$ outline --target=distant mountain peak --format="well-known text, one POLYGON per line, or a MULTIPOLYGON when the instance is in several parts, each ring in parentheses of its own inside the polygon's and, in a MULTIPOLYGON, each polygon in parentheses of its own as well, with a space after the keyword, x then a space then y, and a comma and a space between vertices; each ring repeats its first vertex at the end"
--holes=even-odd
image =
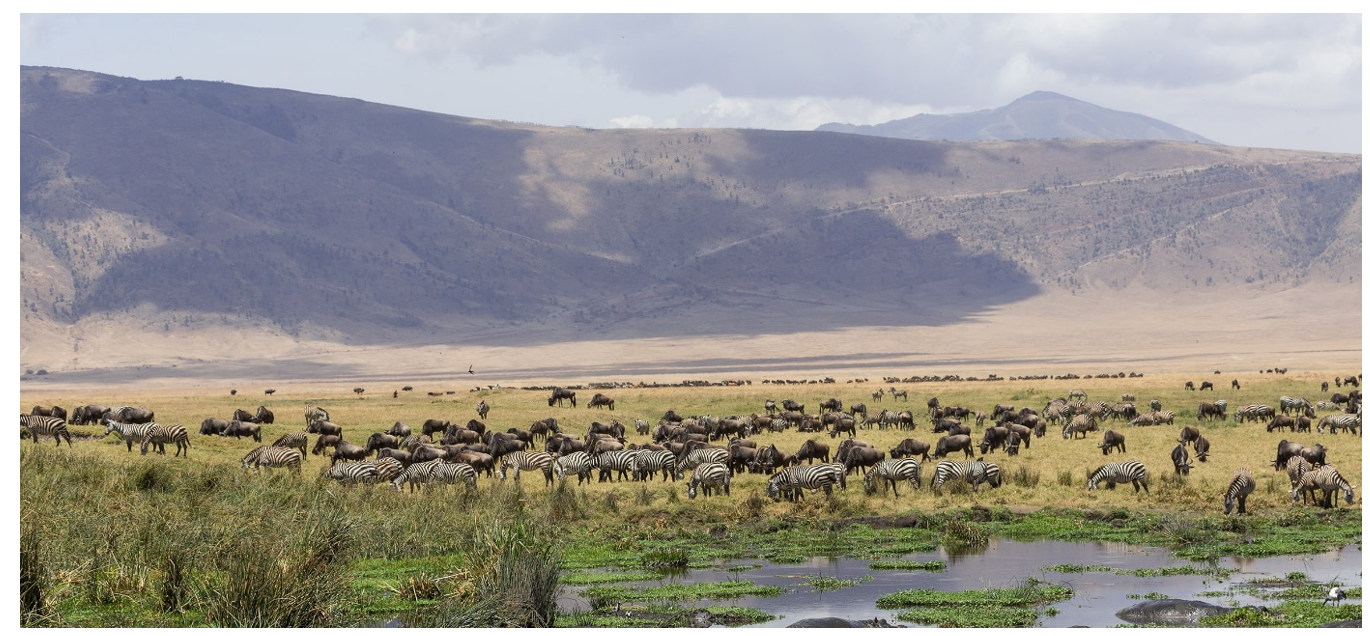
POLYGON ((837 123, 824 124, 816 130, 915 140, 976 141, 1046 139, 1092 139, 1170 141, 1184 141, 1220 145, 1202 136, 1147 116, 1105 108, 1055 92, 1038 90, 1020 97, 1004 107, 967 113, 944 115, 923 114, 875 125, 856 125, 837 123))

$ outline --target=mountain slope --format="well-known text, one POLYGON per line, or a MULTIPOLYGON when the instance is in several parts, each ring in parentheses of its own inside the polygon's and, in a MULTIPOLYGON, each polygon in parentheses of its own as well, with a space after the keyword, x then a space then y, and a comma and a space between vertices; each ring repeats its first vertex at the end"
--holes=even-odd
POLYGON ((961 114, 943 115, 922 114, 907 118, 874 125, 824 124, 817 131, 838 132, 905 139, 959 141, 1050 139, 1091 139, 1183 141, 1211 144, 1216 143, 1194 133, 1143 115, 1107 109, 1049 91, 1036 91, 1000 108, 961 114))
POLYGON ((205 336, 217 352, 229 333, 362 344, 470 341, 514 344, 568 339, 808 332, 859 326, 948 325, 1043 294, 1090 294, 1093 290, 1191 292, 1214 302, 1325 284, 1360 289, 1360 156, 1164 142, 1111 141, 927 142, 830 133, 745 130, 584 130, 476 120, 306 93, 194 81, 143 81, 72 70, 21 68, 21 355, 26 363, 66 369, 102 364, 120 330, 205 336))

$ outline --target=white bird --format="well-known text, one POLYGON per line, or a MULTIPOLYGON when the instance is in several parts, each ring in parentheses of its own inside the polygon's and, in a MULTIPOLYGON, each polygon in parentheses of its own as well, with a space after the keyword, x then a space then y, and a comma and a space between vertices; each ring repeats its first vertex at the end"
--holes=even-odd
POLYGON ((1329 602, 1339 605, 1340 602, 1346 598, 1346 593, 1338 586, 1333 586, 1329 591, 1326 598, 1324 599, 1323 604, 1325 605, 1329 602))

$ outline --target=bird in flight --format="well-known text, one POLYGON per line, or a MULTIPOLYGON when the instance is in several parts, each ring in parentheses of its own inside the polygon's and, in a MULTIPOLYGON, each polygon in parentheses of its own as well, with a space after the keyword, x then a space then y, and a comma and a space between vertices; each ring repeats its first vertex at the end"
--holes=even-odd
POLYGON ((468 368, 468 373, 473 374, 474 374, 473 365, 470 365, 468 368))

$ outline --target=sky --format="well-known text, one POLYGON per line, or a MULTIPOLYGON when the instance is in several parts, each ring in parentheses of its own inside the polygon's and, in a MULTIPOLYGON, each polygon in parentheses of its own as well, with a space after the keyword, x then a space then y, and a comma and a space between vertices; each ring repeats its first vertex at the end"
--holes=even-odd
POLYGON ((20 15, 20 64, 72 68, 146 80, 180 77, 326 94, 461 116, 588 128, 643 127, 712 127, 811 130, 825 123, 875 124, 925 113, 954 113, 997 108, 1036 90, 1055 91, 1102 107, 1148 115, 1227 145, 1357 153, 1362 151, 1361 14, 547 14, 156 14, 27 13, 20 15))

